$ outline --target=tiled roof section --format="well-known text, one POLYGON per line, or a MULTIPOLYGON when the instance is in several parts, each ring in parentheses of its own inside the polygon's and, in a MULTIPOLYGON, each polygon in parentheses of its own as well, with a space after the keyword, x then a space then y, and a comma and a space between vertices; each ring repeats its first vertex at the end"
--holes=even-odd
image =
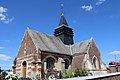
POLYGON ((37 48, 38 48, 42 51, 46 51, 51 52, 64 54, 71 55, 70 52, 70 51, 68 48, 70 47, 66 47, 63 43, 58 37, 52 36, 45 34, 32 30, 29 29, 29 33, 33 41, 37 48))
POLYGON ((90 43, 90 40, 86 40, 84 41, 73 45, 71 49, 73 53, 73 55, 79 54, 83 54, 87 53, 88 48, 90 43))
POLYGON ((45 34, 32 30, 28 29, 28 31, 37 49, 41 49, 39 50, 44 51, 50 52, 63 54, 70 55, 76 55, 76 54, 78 55, 81 54, 79 55, 84 54, 87 52, 90 41, 90 40, 83 41, 83 42, 71 45, 66 45, 61 41, 59 37, 52 36, 45 34))

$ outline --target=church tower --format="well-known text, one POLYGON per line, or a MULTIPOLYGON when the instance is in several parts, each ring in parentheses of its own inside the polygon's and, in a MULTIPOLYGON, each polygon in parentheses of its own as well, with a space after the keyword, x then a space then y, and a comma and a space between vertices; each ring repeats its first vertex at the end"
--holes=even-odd
POLYGON ((55 29, 54 36, 59 37, 61 40, 65 45, 69 45, 74 44, 73 39, 73 32, 71 28, 69 26, 65 18, 63 12, 60 19, 60 21, 57 28, 55 29))

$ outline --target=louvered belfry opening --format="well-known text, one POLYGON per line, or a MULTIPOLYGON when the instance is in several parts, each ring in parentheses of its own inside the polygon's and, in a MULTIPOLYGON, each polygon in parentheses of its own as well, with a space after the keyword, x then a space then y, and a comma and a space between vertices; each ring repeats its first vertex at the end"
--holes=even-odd
POLYGON ((55 29, 54 36, 59 37, 64 44, 66 45, 70 45, 74 43, 73 40, 73 35, 74 37, 73 33, 74 34, 72 29, 69 27, 67 22, 64 16, 64 14, 62 14, 60 20, 60 21, 57 28, 55 29))

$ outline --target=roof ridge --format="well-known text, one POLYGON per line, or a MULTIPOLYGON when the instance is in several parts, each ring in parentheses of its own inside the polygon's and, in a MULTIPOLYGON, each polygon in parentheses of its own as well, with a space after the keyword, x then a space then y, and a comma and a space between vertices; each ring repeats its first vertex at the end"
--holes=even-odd
POLYGON ((33 31, 41 34, 48 35, 49 36, 54 37, 56 36, 52 35, 40 32, 36 30, 30 29, 28 30, 33 31))
POLYGON ((90 39, 89 39, 87 40, 86 40, 79 42, 72 44, 74 45, 79 44, 86 41, 90 41, 90 39))
POLYGON ((34 45, 35 45, 35 46, 38 51, 38 48, 33 38, 32 37, 31 29, 27 27, 28 33, 30 36, 32 40, 34 45))

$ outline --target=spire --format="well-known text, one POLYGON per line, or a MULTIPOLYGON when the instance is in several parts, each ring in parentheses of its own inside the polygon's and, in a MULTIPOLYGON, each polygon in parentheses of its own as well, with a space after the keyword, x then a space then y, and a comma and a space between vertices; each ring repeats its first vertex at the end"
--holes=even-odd
POLYGON ((58 26, 59 26, 63 25, 68 26, 68 25, 63 13, 62 13, 59 24, 58 26))
POLYGON ((73 38, 73 34, 74 34, 72 30, 72 28, 68 27, 68 25, 63 13, 63 8, 64 10, 63 4, 61 4, 62 15, 61 16, 60 21, 57 28, 56 28, 54 32, 54 36, 59 37, 64 44, 67 45, 72 45, 74 43, 73 38))
POLYGON ((67 22, 64 16, 64 4, 61 4, 61 10, 62 14, 60 20, 58 27, 61 26, 66 25, 64 26, 68 26, 67 22))

